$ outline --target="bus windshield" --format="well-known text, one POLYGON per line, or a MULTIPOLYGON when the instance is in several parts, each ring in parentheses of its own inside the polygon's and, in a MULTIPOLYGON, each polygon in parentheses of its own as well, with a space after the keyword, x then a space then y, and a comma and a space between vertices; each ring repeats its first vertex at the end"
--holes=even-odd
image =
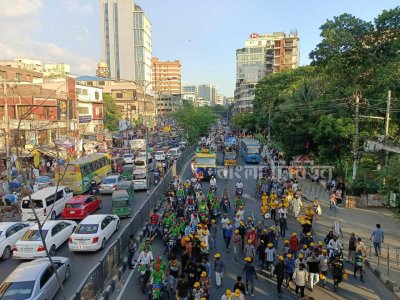
POLYGON ((216 163, 216 159, 214 158, 196 158, 196 164, 203 165, 215 165, 216 163))
POLYGON ((229 160, 234 159, 235 159, 236 155, 235 153, 225 153, 225 159, 231 159, 229 160))
POLYGON ((258 154, 259 152, 259 147, 257 146, 248 146, 247 149, 247 153, 252 154, 258 154))

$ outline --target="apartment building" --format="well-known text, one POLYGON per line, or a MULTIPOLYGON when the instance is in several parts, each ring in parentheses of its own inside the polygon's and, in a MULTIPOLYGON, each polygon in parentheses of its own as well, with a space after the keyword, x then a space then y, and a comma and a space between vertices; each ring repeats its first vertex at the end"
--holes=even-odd
POLYGON ((161 61, 157 58, 152 58, 152 73, 153 89, 160 93, 173 94, 181 94, 181 64, 179 60, 171 61, 161 61))

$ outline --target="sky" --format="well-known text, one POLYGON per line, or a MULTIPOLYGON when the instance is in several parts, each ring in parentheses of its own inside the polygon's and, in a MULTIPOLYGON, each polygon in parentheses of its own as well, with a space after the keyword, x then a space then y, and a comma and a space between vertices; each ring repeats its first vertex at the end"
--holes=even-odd
MULTIPOLYGON (((333 1, 315 0, 288 0, 284 1, 256 0, 143 0, 136 1, 150 18, 152 25, 153 56, 163 60, 180 60, 182 65, 182 83, 203 84, 207 83, 216 85, 219 93, 225 96, 233 96, 236 72, 235 50, 244 47, 244 42, 252 32, 262 34, 283 31, 288 32, 297 30, 300 40, 300 65, 306 65, 310 63, 308 55, 320 41, 320 26, 327 20, 344 13, 349 13, 364 20, 371 21, 384 9, 391 9, 400 4, 399 0, 337 0, 333 1)), ((72 73, 91 75, 95 74, 96 65, 101 59, 99 0, 0 0, 0 60, 18 58, 28 58, 37 59, 43 62, 62 62, 70 64, 72 73)))

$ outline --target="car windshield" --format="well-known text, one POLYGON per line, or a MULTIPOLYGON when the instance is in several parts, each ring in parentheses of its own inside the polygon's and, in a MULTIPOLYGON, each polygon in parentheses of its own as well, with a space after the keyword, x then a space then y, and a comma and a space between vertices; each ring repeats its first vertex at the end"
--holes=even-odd
POLYGON ((123 157, 126 158, 130 158, 134 156, 131 154, 124 154, 123 157))
POLYGON ((214 166, 216 163, 216 162, 215 158, 196 158, 196 164, 201 165, 210 165, 214 166))
POLYGON ((156 155, 164 155, 164 152, 160 151, 158 151, 157 150, 156 155))
POLYGON ((65 206, 65 208, 70 209, 84 208, 82 207, 84 206, 80 203, 67 203, 65 206))
POLYGON ((38 177, 37 179, 36 177, 36 182, 39 183, 45 183, 50 181, 50 178, 46 177, 38 177))
POLYGON ((145 161, 143 160, 138 160, 133 163, 137 166, 145 166, 145 161))
MULTIPOLYGON (((38 230, 28 230, 23 236, 21 239, 23 241, 40 241, 42 240, 40 235, 40 231, 38 230)), ((48 230, 42 230, 43 238, 46 238, 46 236, 48 232, 48 230)))
POLYGON ((115 207, 124 207, 129 206, 129 204, 127 200, 119 200, 115 201, 115 199, 112 203, 112 206, 115 207))
POLYGON ((75 231, 76 234, 92 234, 97 233, 98 229, 98 224, 82 224, 77 227, 75 231))
POLYGON ((116 178, 104 178, 102 181, 103 184, 112 184, 116 183, 116 178))
POLYGON ((255 147, 247 147, 247 153, 251 154, 255 154, 259 153, 259 147, 257 146, 253 146, 255 147))
POLYGON ((31 295, 34 287, 35 281, 24 281, 20 282, 3 282, 0 286, 0 299, 3 300, 21 300, 30 298, 31 295))
POLYGON ((145 179, 146 177, 146 173, 141 173, 137 174, 134 174, 133 176, 133 180, 141 179, 145 179))
POLYGON ((43 200, 38 200, 32 199, 31 201, 28 199, 26 199, 22 201, 22 208, 25 209, 29 209, 33 207, 34 208, 43 208, 43 200), (31 204, 32 201, 32 206, 31 204))

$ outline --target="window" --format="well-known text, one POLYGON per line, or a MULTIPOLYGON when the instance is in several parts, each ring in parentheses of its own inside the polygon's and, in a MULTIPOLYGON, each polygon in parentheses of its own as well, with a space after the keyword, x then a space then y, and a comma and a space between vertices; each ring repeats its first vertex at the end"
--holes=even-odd
POLYGON ((2 79, 6 79, 6 71, 0 71, 0 78, 2 79))
POLYGON ((99 81, 98 84, 100 86, 105 86, 105 81, 99 81))
POLYGON ((43 274, 40 280, 40 288, 42 289, 51 278, 53 276, 54 272, 53 268, 49 266, 43 274))
POLYGON ((16 73, 16 78, 14 78, 18 81, 22 81, 23 77, 21 73, 16 73))
POLYGON ((97 91, 95 91, 95 99, 98 100, 99 100, 99 92, 97 91))
POLYGON ((10 237, 11 236, 17 232, 16 227, 15 225, 7 229, 6 234, 6 238, 10 237))
POLYGON ((123 98, 123 93, 116 93, 116 98, 123 98))
POLYGON ((109 220, 107 216, 101 223, 101 229, 104 230, 107 226, 109 224, 109 220))
POLYGON ((51 231, 51 234, 53 237, 61 231, 61 229, 59 225, 60 224, 58 224, 54 226, 51 231))
POLYGON ((56 201, 63 200, 64 196, 64 191, 62 190, 60 191, 58 191, 56 195, 56 201))
POLYGON ((47 198, 46 199, 46 205, 49 206, 50 206, 54 204, 54 199, 55 195, 53 195, 47 198))
POLYGON ((87 114, 85 115, 89 114, 89 108, 87 107, 78 107, 78 112, 81 116, 81 114, 83 115, 87 114))

